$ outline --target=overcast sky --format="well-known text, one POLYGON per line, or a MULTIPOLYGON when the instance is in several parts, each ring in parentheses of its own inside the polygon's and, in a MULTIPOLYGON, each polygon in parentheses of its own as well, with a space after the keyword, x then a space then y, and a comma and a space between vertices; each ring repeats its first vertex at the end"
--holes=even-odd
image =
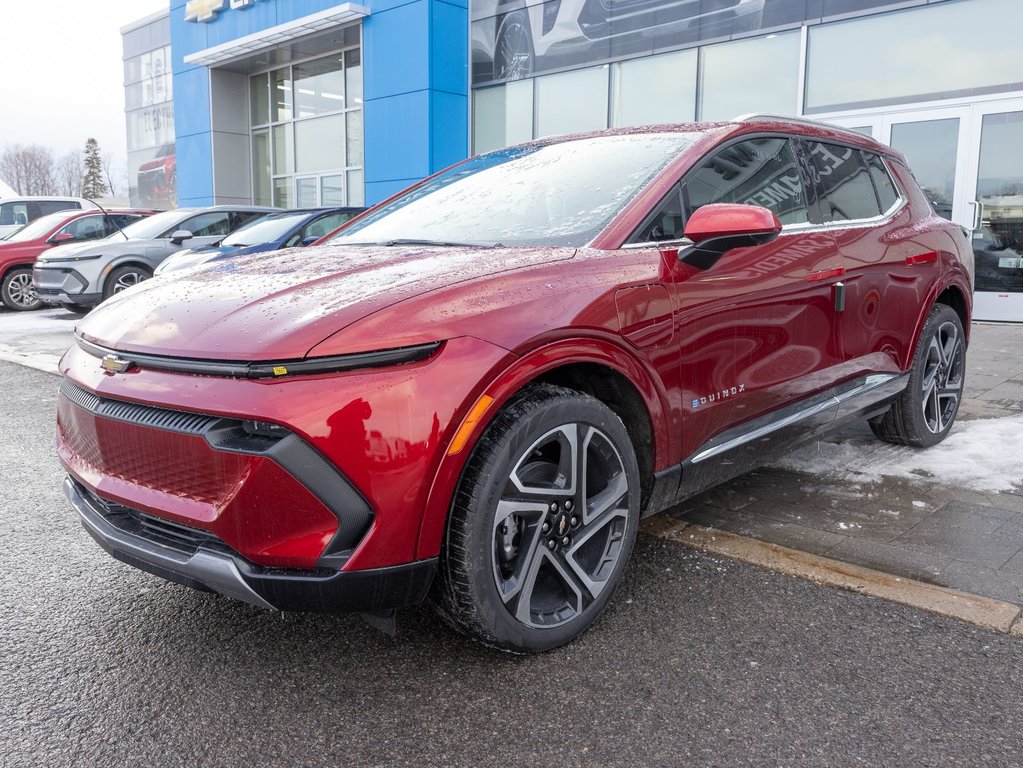
POLYGON ((118 164, 123 170, 126 155, 122 55, 120 27, 168 7, 169 0, 0 0, 0 131, 0 151, 9 144, 42 144, 51 148, 57 157, 71 150, 83 150, 86 139, 95 136, 104 152, 115 152, 118 164))

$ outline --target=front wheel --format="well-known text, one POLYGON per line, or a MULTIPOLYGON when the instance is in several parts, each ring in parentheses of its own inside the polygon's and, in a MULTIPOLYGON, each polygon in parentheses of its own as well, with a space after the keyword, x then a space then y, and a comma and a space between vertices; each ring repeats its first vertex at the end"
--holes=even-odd
POLYGON ((620 582, 637 535, 640 507, 639 469, 633 448, 622 421, 600 401, 575 391, 549 385, 535 385, 503 408, 482 436, 464 472, 451 510, 435 599, 442 614, 459 630, 490 646, 517 653, 546 651, 571 641, 595 622, 620 582))
POLYGON ((135 265, 127 265, 113 270, 108 276, 103 293, 103 298, 106 299, 152 277, 152 273, 147 268, 135 265))
POLYGON ((35 310, 42 306, 42 302, 34 290, 31 268, 14 268, 7 273, 0 284, 0 299, 7 308, 16 311, 24 311, 35 310))
POLYGON ((949 305, 937 304, 931 311, 919 338, 907 387, 886 413, 870 420, 870 426, 875 435, 886 442, 917 447, 929 447, 943 440, 951 429, 960 405, 965 379, 965 361, 966 345, 964 331, 958 315, 949 305))

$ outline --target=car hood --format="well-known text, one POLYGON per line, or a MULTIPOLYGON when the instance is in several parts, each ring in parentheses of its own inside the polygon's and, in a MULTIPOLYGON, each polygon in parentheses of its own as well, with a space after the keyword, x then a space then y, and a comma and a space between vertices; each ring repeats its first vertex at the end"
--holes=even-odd
POLYGON ((180 251, 171 255, 163 261, 158 269, 158 274, 164 274, 200 265, 215 259, 236 249, 229 246, 210 246, 191 250, 180 251))
POLYGON ((575 249, 348 246, 318 246, 242 256, 155 278, 111 298, 83 319, 76 331, 85 340, 116 350, 212 360, 285 360, 302 358, 320 341, 368 315, 406 299, 451 285, 499 273, 572 258, 575 249))

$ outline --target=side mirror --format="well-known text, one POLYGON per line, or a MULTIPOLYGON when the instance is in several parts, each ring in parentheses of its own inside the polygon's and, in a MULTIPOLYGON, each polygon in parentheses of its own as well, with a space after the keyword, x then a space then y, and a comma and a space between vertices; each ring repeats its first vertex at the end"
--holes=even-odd
POLYGON ((190 231, 181 229, 173 232, 171 236, 171 242, 175 245, 181 245, 182 242, 193 237, 193 235, 190 231))
POLYGON ((301 239, 300 245, 304 247, 312 244, 319 240, 321 236, 309 236, 301 239))
POLYGON ((75 236, 70 233, 64 232, 58 232, 47 239, 46 243, 53 244, 59 244, 66 243, 75 239, 75 236))
POLYGON ((773 212, 760 206, 741 204, 709 204, 697 209, 686 224, 684 235, 695 244, 679 252, 679 260, 700 269, 709 269, 728 251, 738 248, 766 244, 775 239, 781 231, 781 223, 773 212))

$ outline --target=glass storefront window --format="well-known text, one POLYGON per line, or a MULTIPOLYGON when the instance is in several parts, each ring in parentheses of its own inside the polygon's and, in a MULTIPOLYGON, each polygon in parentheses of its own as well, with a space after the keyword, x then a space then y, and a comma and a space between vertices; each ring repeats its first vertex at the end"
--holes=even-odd
POLYGON ((697 69, 697 50, 688 50, 625 61, 614 65, 612 73, 612 88, 611 127, 619 127, 691 121, 695 118, 697 69))
POLYGON ((363 166, 363 148, 364 144, 363 133, 362 110, 346 112, 346 146, 347 166, 363 166))
POLYGON ((252 133, 253 196, 253 203, 257 205, 271 205, 271 157, 269 135, 268 131, 264 130, 252 133))
POLYGON ((527 79, 492 88, 475 90, 473 96, 473 153, 477 154, 529 141, 533 138, 533 80, 527 79))
POLYGON ((270 73, 271 120, 274 122, 292 120, 292 88, 290 68, 283 68, 270 73))
POLYGON ((537 113, 536 117, 537 137, 541 137, 607 128, 608 115, 608 65, 594 67, 535 78, 537 113))
POLYGON ((268 74, 255 75, 250 80, 250 124, 254 126, 269 124, 269 97, 268 74))
POLYGON ((982 90, 1006 90, 1023 82, 1023 47, 1019 43, 1019 30, 1023 25, 1023 4, 1017 0, 971 0, 967 2, 946 2, 809 28, 807 59, 806 112, 819 112, 924 99, 944 95, 975 93, 982 90), (998 19, 994 24, 982 23, 983 19, 998 19))
POLYGON ((275 175, 290 174, 294 169, 293 159, 294 155, 292 124, 288 123, 281 125, 276 125, 272 129, 274 149, 273 158, 273 171, 275 175))
MULTIPOLYGON (((363 162, 362 68, 359 48, 349 48, 250 77, 251 146, 253 170, 253 200, 285 207, 311 207, 348 204, 361 205, 364 196, 361 166, 363 162), (343 184, 347 172, 348 185, 343 184)), ((339 41, 343 45, 359 45, 360 28, 355 26, 345 29, 339 41)))
POLYGON ((296 118, 311 117, 336 112, 345 107, 345 80, 341 55, 334 55, 296 65, 293 69, 296 118))
POLYGON ((309 208, 316 207, 317 203, 317 180, 314 176, 313 177, 299 178, 295 179, 296 191, 296 207, 301 208, 309 208))
POLYGON ((278 207, 287 208, 292 208, 291 202, 292 198, 291 194, 292 178, 285 178, 283 179, 275 179, 273 185, 273 205, 278 207))
POLYGON ((343 176, 339 174, 335 175, 322 176, 320 179, 320 195, 321 205, 326 206, 340 206, 344 204, 343 187, 343 176))
POLYGON ((347 107, 352 108, 362 107, 363 99, 363 91, 361 57, 359 49, 347 50, 344 55, 345 77, 345 88, 347 96, 347 107))
MULTIPOLYGON (((701 49, 700 106, 698 113, 700 120, 728 120, 745 113, 765 113, 794 115, 797 109, 800 48, 800 34, 795 31, 707 46, 701 49)), ((862 55, 849 60, 857 62, 862 55)))
POLYGON ((361 206, 365 205, 364 194, 364 179, 362 170, 356 170, 347 172, 348 192, 348 197, 347 204, 353 206, 361 206))
POLYGON ((295 170, 300 174, 344 167, 344 117, 339 115, 295 122, 295 170))

